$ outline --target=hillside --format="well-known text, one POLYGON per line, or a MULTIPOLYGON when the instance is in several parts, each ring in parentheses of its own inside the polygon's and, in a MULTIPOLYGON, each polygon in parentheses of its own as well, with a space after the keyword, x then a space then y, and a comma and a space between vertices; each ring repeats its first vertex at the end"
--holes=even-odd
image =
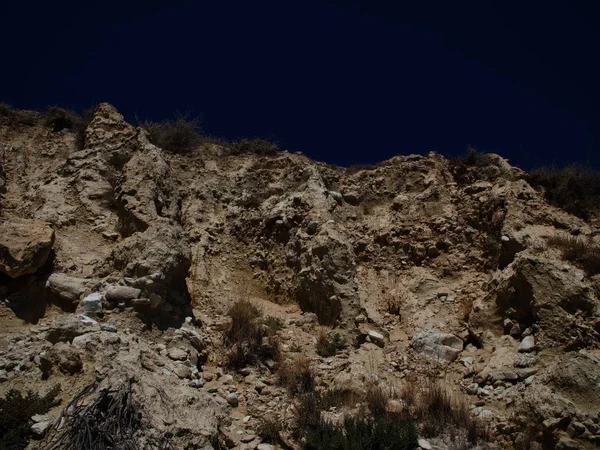
MULTIPOLYGON (((449 160, 438 154, 398 156, 368 168, 339 168, 284 151, 266 155, 234 151, 221 143, 199 143, 192 153, 171 154, 152 144, 148 131, 129 125, 112 105, 99 105, 81 137, 67 128, 56 131, 40 122, 0 122, 0 397, 13 389, 43 393, 60 384, 60 402, 37 420, 29 448, 77 448, 75 439, 112 410, 99 400, 125 395, 130 409, 116 408, 129 426, 115 426, 104 432, 135 448, 322 448, 330 440, 345 417, 415 425, 421 448, 589 449, 600 445, 600 340, 598 227, 545 202, 544 195, 527 184, 525 173, 497 155, 487 155, 477 164, 449 160)), ((114 448, 105 442, 78 448, 114 448)), ((416 440, 406 437, 406 448, 416 448, 416 440)))

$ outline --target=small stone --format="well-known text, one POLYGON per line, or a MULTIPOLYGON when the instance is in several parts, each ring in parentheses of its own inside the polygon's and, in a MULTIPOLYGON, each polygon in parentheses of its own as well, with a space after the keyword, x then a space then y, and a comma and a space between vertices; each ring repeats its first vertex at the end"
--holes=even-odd
POLYGON ((265 443, 261 443, 257 447, 256 446, 257 450, 274 450, 274 446, 265 443))
POLYGON ((466 388, 467 394, 472 395, 476 395, 479 387, 480 386, 476 383, 472 383, 466 388))
POLYGON ((200 379, 194 379, 189 382, 189 386, 193 388, 201 388, 205 385, 204 380, 200 379))
POLYGON ((106 296, 107 300, 114 302, 120 302, 133 300, 138 298, 141 294, 141 290, 136 288, 125 286, 119 286, 115 285, 108 288, 106 292, 106 296))
POLYGON ((576 422, 572 422, 573 429, 579 434, 581 434, 587 431, 585 426, 580 422, 574 421, 576 422))
POLYGON ((421 449, 428 450, 432 450, 433 448, 430 443, 426 440, 422 439, 418 439, 418 444, 421 449))
POLYGON ((535 341, 533 336, 529 335, 524 338, 521 342, 519 346, 518 351, 523 353, 532 352, 535 348, 535 341))
POLYGON ((358 323, 365 323, 367 320, 366 316, 362 314, 359 315, 355 317, 355 322, 358 323))
POLYGON ((238 397, 236 393, 229 393, 226 398, 227 402, 233 407, 237 407, 238 405, 238 397))
POLYGON ((583 273, 579 272, 575 274, 575 276, 578 281, 582 281, 584 278, 584 277, 583 273))
POLYGON ((318 228, 318 223, 314 221, 310 221, 307 226, 307 232, 308 234, 313 235, 315 234, 318 228))
POLYGON ((504 235, 502 236, 501 237, 501 241, 504 242, 509 242, 510 240, 510 238, 508 236, 504 235))
POLYGON ((46 432, 47 432, 51 425, 51 421, 41 421, 32 425, 30 429, 36 436, 41 437, 45 436, 46 432))
POLYGON ((77 309, 79 312, 96 313, 102 313, 102 302, 103 298, 101 293, 95 292, 83 298, 79 304, 77 309))
POLYGON ((227 375, 223 375, 220 379, 219 377, 219 382, 224 385, 227 385, 233 383, 234 379, 232 375, 228 374, 225 374, 227 375))
POLYGON ((174 373, 181 379, 183 379, 190 378, 192 373, 191 372, 191 368, 187 366, 182 364, 178 364, 173 370, 174 373))
POLYGON ((169 350, 168 355, 169 358, 176 361, 183 361, 187 360, 188 356, 187 352, 183 349, 179 348, 174 348, 169 350))
POLYGON ((385 343, 384 336, 380 333, 376 331, 372 330, 368 330, 367 334, 371 341, 380 347, 383 347, 385 343))

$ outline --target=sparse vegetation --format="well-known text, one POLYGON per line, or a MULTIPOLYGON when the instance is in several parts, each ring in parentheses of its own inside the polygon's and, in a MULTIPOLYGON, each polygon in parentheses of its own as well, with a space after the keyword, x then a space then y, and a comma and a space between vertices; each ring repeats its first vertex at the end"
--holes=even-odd
POLYGON ((277 144, 261 138, 256 138, 252 139, 244 139, 235 142, 230 145, 230 152, 235 155, 238 155, 250 153, 265 156, 273 155, 277 153, 279 149, 277 144))
POLYGON ((20 110, 12 108, 11 106, 5 103, 0 103, 0 122, 8 125, 15 126, 23 125, 26 126, 34 126, 38 124, 42 117, 40 112, 28 110, 20 110))
POLYGON ((251 365, 259 366, 263 362, 267 360, 278 361, 280 354, 279 345, 277 340, 272 338, 266 343, 262 342, 268 338, 266 338, 263 326, 260 319, 261 312, 247 300, 242 299, 235 303, 228 313, 232 320, 231 328, 224 333, 224 342, 226 346, 230 348, 227 358, 226 364, 228 368, 235 370, 251 365))
POLYGON ((596 244, 592 239, 584 239, 572 236, 560 235, 556 235, 546 239, 547 245, 560 249, 564 259, 572 262, 582 267, 586 272, 590 276, 600 273, 600 245, 596 244))
POLYGON ((589 166, 575 164, 560 169, 553 167, 543 167, 532 170, 528 175, 527 179, 530 184, 537 188, 543 188, 546 200, 550 203, 585 220, 589 220, 600 212, 600 171, 596 170, 589 166))
POLYGON ((52 129, 53 132, 58 132, 64 129, 76 129, 81 127, 84 122, 83 118, 73 111, 57 107, 52 107, 47 110, 43 121, 44 125, 52 129))
POLYGON ((53 388, 44 396, 40 396, 36 393, 29 391, 24 395, 20 392, 14 389, 9 390, 2 399, 0 397, 0 435, 2 438, 0 441, 0 450, 18 450, 26 448, 32 434, 31 427, 32 426, 31 417, 37 414, 45 414, 60 402, 56 398, 60 390, 58 385, 53 388))
POLYGON ((202 143, 202 131, 199 118, 193 118, 187 115, 178 115, 175 119, 158 122, 147 121, 139 124, 149 132, 151 142, 167 152, 178 154, 183 154, 188 153, 202 143))
POLYGON ((317 354, 323 357, 327 357, 334 356, 337 352, 346 348, 346 342, 343 336, 338 333, 327 333, 326 329, 321 329, 318 334, 316 346, 316 350, 317 354))
POLYGON ((305 356, 301 356, 292 360, 286 361, 282 366, 279 372, 281 383, 285 385, 292 394, 301 394, 313 391, 315 385, 314 374, 309 361, 305 356))

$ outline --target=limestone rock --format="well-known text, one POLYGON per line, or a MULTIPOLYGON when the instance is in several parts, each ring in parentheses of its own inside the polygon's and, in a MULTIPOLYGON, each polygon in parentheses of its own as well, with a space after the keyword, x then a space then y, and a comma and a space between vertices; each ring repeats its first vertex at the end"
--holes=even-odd
POLYGON ((77 308, 79 312, 94 313, 98 313, 102 312, 102 305, 103 297, 101 293, 95 292, 83 298, 79 304, 77 308))
POLYGON ((535 348, 535 341, 533 336, 529 335, 524 338, 523 339, 520 344, 518 350, 520 352, 525 353, 533 351, 535 348))
POLYGON ((79 278, 60 273, 53 273, 48 279, 46 285, 50 292, 62 299, 70 302, 77 303, 80 299, 90 288, 93 284, 93 280, 79 278))
POLYGON ((453 361, 463 349, 463 341, 455 335, 440 332, 433 329, 426 329, 417 333, 413 338, 411 342, 411 347, 417 352, 422 354, 443 364, 447 364, 453 361))
POLYGON ((77 336, 96 331, 100 331, 100 325, 95 321, 84 315, 61 315, 55 319, 51 327, 46 334, 46 339, 52 343, 65 342, 70 342, 77 336))
POLYGON ((41 358, 41 366, 42 370, 46 375, 50 374, 53 367, 56 367, 63 373, 71 375, 75 374, 82 370, 83 364, 80 356, 77 350, 69 344, 64 342, 58 342, 45 354, 41 358))
POLYGON ((126 302, 135 299, 139 298, 142 290, 135 288, 127 286, 120 286, 116 285, 114 286, 110 286, 106 291, 106 296, 107 300, 115 302, 126 302))
POLYGON ((0 271, 12 278, 33 273, 45 263, 53 246, 55 237, 54 230, 45 222, 22 219, 13 219, 0 222, 0 271))

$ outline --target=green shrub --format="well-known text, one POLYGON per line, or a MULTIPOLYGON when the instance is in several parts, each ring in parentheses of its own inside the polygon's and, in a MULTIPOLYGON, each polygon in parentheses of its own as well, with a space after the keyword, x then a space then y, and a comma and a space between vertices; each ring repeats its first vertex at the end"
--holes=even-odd
POLYGON ((37 414, 44 414, 59 403, 56 397, 61 388, 58 385, 53 388, 45 395, 41 397, 36 393, 29 391, 24 397, 19 391, 12 389, 5 394, 4 398, 0 398, 0 435, 2 438, 0 441, 0 450, 18 450, 26 448, 32 434, 31 429, 32 424, 31 417, 37 414))
POLYGON ((178 154, 183 154, 188 153, 202 143, 202 131, 199 118, 192 118, 187 115, 179 115, 173 120, 167 120, 160 122, 154 122, 146 121, 140 125, 148 130, 151 142, 162 149, 167 152, 178 154))
POLYGON ((281 319, 272 316, 268 316, 264 318, 263 323, 266 327, 269 335, 273 335, 275 334, 283 328, 283 323, 281 319))
POLYGON ((230 147, 230 152, 235 155, 247 154, 249 153, 266 156, 273 155, 277 153, 279 149, 277 144, 260 138, 256 138, 252 139, 245 139, 232 143, 230 147))
POLYGON ((334 356, 337 352, 346 348, 346 343, 345 338, 338 333, 334 333, 328 334, 323 328, 319 333, 317 340, 316 349, 317 354, 323 357, 327 357, 334 356))
POLYGON ((589 166, 574 164, 561 169, 544 167, 531 170, 527 177, 527 181, 536 188, 543 188, 545 197, 548 202, 560 208, 585 220, 589 220, 599 213, 600 203, 600 171, 596 170, 589 166))
POLYGON ((320 421, 316 427, 310 428, 306 431, 304 448, 308 450, 410 450, 418 448, 418 433, 415 424, 411 421, 400 421, 381 418, 372 419, 360 416, 345 418, 344 423, 339 425, 326 421, 320 421))
POLYGON ((562 256, 565 259, 581 266, 586 272, 590 276, 600 273, 600 246, 592 241, 591 239, 587 240, 572 236, 556 235, 546 239, 546 243, 550 246, 555 247, 561 250, 562 256))
POLYGON ((274 445, 281 444, 281 439, 279 434, 282 430, 281 424, 277 421, 266 419, 261 421, 257 430, 257 433, 264 441, 274 445))

